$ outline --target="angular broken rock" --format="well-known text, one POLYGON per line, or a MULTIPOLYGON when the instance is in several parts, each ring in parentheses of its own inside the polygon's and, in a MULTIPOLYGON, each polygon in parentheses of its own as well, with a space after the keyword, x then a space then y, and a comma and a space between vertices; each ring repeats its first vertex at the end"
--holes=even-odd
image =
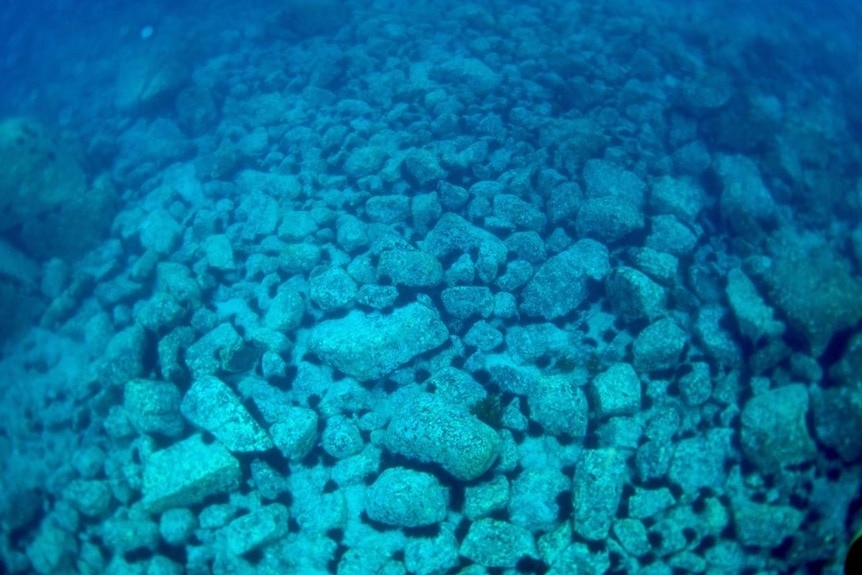
POLYGON ((323 362, 360 381, 369 381, 385 376, 415 357, 441 345, 447 340, 449 332, 435 311, 416 302, 384 316, 354 311, 342 318, 322 322, 313 329, 309 342, 310 350, 319 356, 323 362))

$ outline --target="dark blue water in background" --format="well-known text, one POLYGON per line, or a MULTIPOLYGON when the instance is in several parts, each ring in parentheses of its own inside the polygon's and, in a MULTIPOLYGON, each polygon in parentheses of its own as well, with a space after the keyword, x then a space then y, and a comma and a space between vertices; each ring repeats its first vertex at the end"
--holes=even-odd
POLYGON ((0 571, 12 573, 252 573, 671 573, 840 572, 850 541, 862 525, 862 37, 862 7, 852 2, 649 1, 420 3, 322 0, 29 2, 5 0, 0 9, 0 571), (404 411, 428 400, 427 414, 404 411))

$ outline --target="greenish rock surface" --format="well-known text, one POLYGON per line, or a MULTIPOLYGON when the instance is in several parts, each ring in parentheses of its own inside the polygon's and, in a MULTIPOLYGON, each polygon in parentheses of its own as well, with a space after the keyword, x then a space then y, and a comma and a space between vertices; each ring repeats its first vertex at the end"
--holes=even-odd
POLYGON ((210 496, 231 491, 239 487, 241 475, 239 463, 224 446, 217 442, 205 444, 201 435, 195 435, 166 449, 153 453, 145 463, 142 488, 144 509, 151 513, 159 513, 175 507, 185 507, 199 503, 210 496))
POLYGON ((790 326, 806 338, 814 355, 820 355, 837 332, 855 326, 862 318, 862 281, 851 273, 849 263, 825 246, 803 246, 801 240, 784 240, 772 247, 777 253, 769 270, 762 276, 768 288, 769 301, 782 311, 790 326))
POLYGON ((164 435, 168 437, 177 437, 183 430, 184 424, 180 410, 181 395, 178 387, 170 382, 141 379, 136 378, 128 382, 124 388, 124 405, 127 416, 132 424, 139 433, 155 433, 164 435))
POLYGON ((414 527, 429 525, 442 521, 446 517, 448 501, 448 492, 433 475, 400 467, 386 469, 369 487, 366 498, 366 512, 372 520, 395 526, 414 527))
POLYGON ((261 547, 284 536, 287 532, 289 515, 288 510, 283 504, 273 503, 234 520, 221 530, 225 538, 228 550, 234 555, 239 556, 261 547))
POLYGON ((522 557, 536 557, 537 553, 533 537, 527 529, 506 522, 493 519, 485 518, 472 523, 468 532, 462 543, 460 551, 462 555, 480 565, 491 567, 514 568, 522 557))
POLYGON ((437 463, 458 480, 469 481, 480 476, 492 466, 498 455, 501 441, 493 429, 469 413, 466 408, 431 394, 421 393, 406 401, 394 415, 386 432, 385 441, 388 448, 407 457, 421 461, 437 463))
POLYGON ((765 473, 775 472, 788 465, 800 465, 813 459, 817 453, 817 448, 808 431, 807 420, 809 409, 809 398, 807 388, 801 384, 790 384, 766 391, 750 399, 741 410, 741 441, 743 452, 765 473))
POLYGON ((325 321, 314 327, 309 340, 309 348, 326 363, 361 381, 369 381, 386 375, 416 356, 436 348, 446 341, 449 334, 436 311, 414 302, 387 315, 372 315, 354 311, 343 318, 325 321))
POLYGON ((273 443, 267 434, 248 412, 234 391, 226 384, 214 376, 205 376, 196 380, 184 397, 180 407, 182 414, 195 425, 207 431, 217 438, 231 452, 244 452, 265 451, 273 447, 273 443))

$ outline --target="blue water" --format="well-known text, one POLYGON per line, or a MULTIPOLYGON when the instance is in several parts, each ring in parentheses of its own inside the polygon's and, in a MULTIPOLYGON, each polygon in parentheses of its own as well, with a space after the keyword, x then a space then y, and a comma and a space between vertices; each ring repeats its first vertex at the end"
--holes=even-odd
POLYGON ((501 573, 840 573, 860 560, 851 542, 862 527, 862 67, 862 7, 849 1, 662 1, 414 3, 365 0, 94 2, 4 0, 0 12, 0 573, 254 573, 464 574, 501 573))

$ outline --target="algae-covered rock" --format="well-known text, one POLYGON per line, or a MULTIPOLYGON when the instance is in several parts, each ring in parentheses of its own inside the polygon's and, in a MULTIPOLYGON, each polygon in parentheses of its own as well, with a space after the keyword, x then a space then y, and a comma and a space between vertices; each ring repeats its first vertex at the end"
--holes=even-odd
POLYGON ((862 318, 862 279, 852 271, 850 263, 829 247, 816 242, 806 245, 806 239, 781 237, 770 246, 775 255, 771 266, 762 276, 768 290, 769 302, 783 313, 790 327, 806 339, 814 355, 819 356, 836 334, 857 324, 862 318))
POLYGON ((478 478, 491 467, 497 458, 500 448, 500 439, 494 430, 470 414, 464 407, 432 394, 422 393, 410 399, 396 412, 386 432, 385 444, 391 451, 419 461, 436 463, 458 480, 469 481, 478 478))
POLYGON ((448 330, 435 311, 414 302, 385 316, 368 315, 355 311, 342 318, 325 321, 314 327, 309 342, 309 348, 326 363, 361 381, 369 381, 385 376, 413 358, 443 344, 448 339, 448 330))
POLYGON ((85 170, 83 155, 78 145, 71 139, 33 119, 17 117, 0 121, 0 155, 3 159, 3 165, 0 169, 0 232, 12 235, 26 250, 29 255, 43 260, 53 256, 69 258, 79 254, 97 240, 109 222, 115 193, 106 180, 97 180, 91 183, 85 170))

